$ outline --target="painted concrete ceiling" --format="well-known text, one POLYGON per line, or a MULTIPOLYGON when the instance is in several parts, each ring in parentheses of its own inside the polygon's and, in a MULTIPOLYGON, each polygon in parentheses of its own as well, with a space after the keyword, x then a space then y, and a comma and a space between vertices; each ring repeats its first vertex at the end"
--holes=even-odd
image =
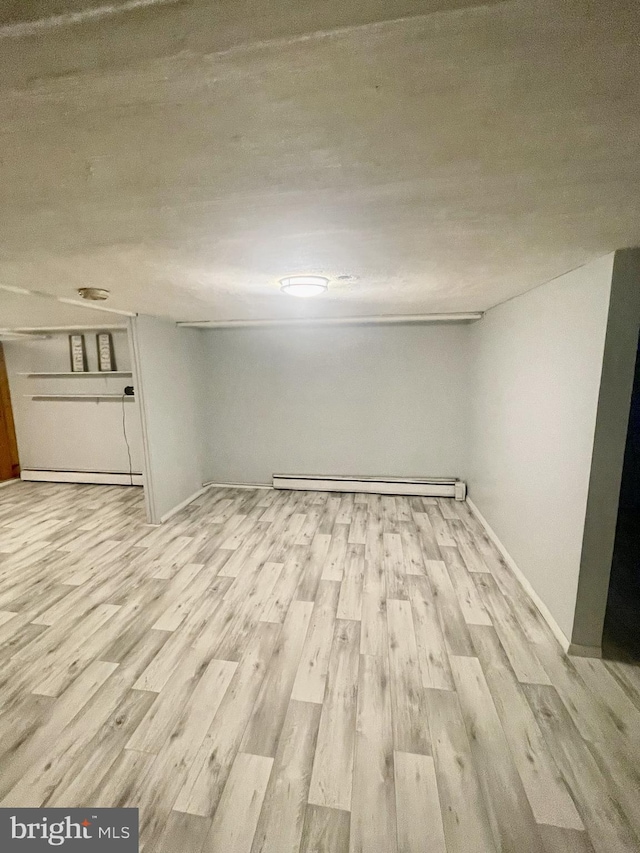
POLYGON ((192 2, 181 0, 114 0, 107 8, 96 0, 9 0, 0 11, 0 283, 66 296, 87 285, 110 288, 112 307, 187 320, 408 313, 483 310, 606 253, 640 242, 640 5, 634 0, 522 0, 472 6, 463 0, 415 0, 192 2), (297 300, 279 293, 278 278, 300 271, 329 275, 330 293, 315 300, 297 300))

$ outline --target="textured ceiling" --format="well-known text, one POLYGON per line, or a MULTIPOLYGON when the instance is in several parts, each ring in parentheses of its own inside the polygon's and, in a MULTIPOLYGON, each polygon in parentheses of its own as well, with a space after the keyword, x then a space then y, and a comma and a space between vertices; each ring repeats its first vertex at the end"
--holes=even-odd
POLYGON ((127 317, 79 306, 60 303, 51 299, 36 295, 27 296, 4 291, 0 288, 0 331, 24 328, 30 329, 37 328, 65 326, 83 326, 126 325, 127 317))
POLYGON ((134 10, 123 0, 98 19, 92 0, 15 1, 0 12, 0 283, 69 296, 86 284, 110 288, 113 307, 188 320, 409 313, 483 310, 614 249, 640 243, 640 5, 634 0, 577 0, 497 2, 475 7, 461 1, 367 0, 352 3, 299 1, 294 17, 290 0, 214 3, 162 2, 134 10), (277 278, 295 272, 357 275, 355 283, 332 282, 328 296, 298 301, 279 292, 277 278))

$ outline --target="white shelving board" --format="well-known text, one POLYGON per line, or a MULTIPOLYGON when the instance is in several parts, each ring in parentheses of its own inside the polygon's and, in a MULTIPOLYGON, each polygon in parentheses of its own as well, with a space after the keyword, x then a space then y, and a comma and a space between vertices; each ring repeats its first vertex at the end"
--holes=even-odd
POLYGON ((24 397, 32 399, 74 399, 78 398, 85 399, 115 399, 134 400, 136 396, 123 394, 103 393, 51 393, 41 392, 33 394, 25 394, 24 397))
POLYGON ((21 372, 16 375, 31 377, 101 377, 105 378, 110 377, 123 377, 132 376, 132 371, 77 371, 73 372, 21 372))

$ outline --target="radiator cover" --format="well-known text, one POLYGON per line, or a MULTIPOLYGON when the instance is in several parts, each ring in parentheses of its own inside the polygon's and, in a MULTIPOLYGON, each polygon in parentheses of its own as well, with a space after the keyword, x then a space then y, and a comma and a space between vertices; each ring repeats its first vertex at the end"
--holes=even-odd
POLYGON ((447 497, 465 501, 466 493, 466 483, 455 478, 419 478, 333 476, 298 474, 273 474, 273 488, 279 489, 342 492, 352 492, 397 495, 407 495, 433 497, 447 497))

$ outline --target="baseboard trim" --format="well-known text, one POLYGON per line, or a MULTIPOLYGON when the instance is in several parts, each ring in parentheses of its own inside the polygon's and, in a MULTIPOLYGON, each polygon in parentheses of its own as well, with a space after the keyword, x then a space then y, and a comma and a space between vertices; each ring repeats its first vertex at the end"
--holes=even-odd
POLYGON ((164 523, 207 491, 209 486, 205 484, 202 488, 197 491, 160 517, 160 523, 164 523))
POLYGON ((20 477, 15 477, 4 481, 0 482, 0 488, 3 488, 14 484, 20 482, 20 477))
POLYGON ((587 646, 571 643, 567 650, 567 654, 574 656, 594 658, 602 658, 602 651, 601 647, 587 646))
POLYGON ((543 601, 537 593, 511 556, 478 508, 468 496, 466 501, 470 509, 484 528, 487 534, 499 551, 507 564, 522 587, 539 611, 563 649, 568 654, 590 657, 601 657, 601 649, 575 645, 570 642, 543 601))
POLYGON ((143 475, 134 473, 131 477, 128 473, 106 472, 63 471, 32 469, 22 469, 20 478, 25 481, 48 482, 108 485, 144 486, 143 475))

